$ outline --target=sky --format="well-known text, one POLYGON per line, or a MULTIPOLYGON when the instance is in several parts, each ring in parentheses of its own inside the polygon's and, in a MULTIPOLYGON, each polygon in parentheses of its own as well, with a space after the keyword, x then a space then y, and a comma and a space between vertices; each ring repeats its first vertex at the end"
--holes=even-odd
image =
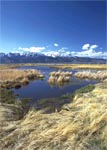
POLYGON ((72 56, 89 57, 98 57, 107 58, 106 39, 106 2, 102 0, 103 1, 44 1, 5 1, 1 0, 1 21, 0 26, 1 24, 0 36, 1 34, 0 43, 0 52, 6 52, 4 53, 15 52, 19 52, 21 53, 26 52, 41 53, 49 56, 62 55, 67 55, 71 54, 72 56))

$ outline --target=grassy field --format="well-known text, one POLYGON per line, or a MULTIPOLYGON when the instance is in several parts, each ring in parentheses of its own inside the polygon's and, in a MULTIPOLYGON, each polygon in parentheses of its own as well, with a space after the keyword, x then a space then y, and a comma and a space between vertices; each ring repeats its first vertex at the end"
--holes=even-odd
POLYGON ((22 66, 46 66, 53 67, 61 69, 67 69, 65 68, 74 69, 103 69, 103 70, 107 69, 107 64, 63 64, 53 63, 55 64, 51 63, 53 64, 47 63, 28 63, 24 64, 6 64, 0 65, 0 69, 10 69, 8 68, 12 69, 10 68, 16 68, 22 66))
POLYGON ((43 63, 45 64, 39 63, 21 63, 17 64, 0 64, 0 70, 5 69, 15 69, 22 66, 54 66, 56 64, 51 64, 45 63, 47 64, 43 63))
POLYGON ((23 114, 22 111, 24 109, 22 104, 18 104, 11 92, 4 95, 2 95, 0 109, 0 150, 32 150, 36 149, 41 150, 66 150, 64 149, 73 150, 107 150, 107 84, 103 83, 101 83, 94 85, 90 85, 86 87, 76 91, 73 95, 64 96, 60 99, 46 99, 38 101, 35 108, 30 108, 25 115, 21 115, 19 118, 19 114, 23 114), (11 100, 13 99, 13 101, 8 101, 11 100))
POLYGON ((107 64, 58 64, 55 66, 54 67, 61 69, 97 69, 106 70, 107 68, 107 64))
POLYGON ((1 70, 4 69, 2 70, 7 69, 14 69, 22 65, 23 64, 0 64, 0 70, 1 70))

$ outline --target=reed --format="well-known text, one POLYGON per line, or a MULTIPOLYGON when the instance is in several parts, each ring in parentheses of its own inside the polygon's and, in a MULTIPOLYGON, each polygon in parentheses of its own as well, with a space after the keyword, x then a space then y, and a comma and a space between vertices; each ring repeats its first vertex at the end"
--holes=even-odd
POLYGON ((84 71, 75 73, 74 76, 78 78, 84 79, 84 78, 98 80, 103 80, 107 79, 107 70, 103 71, 96 71, 98 72, 84 71))
POLYGON ((72 75, 72 72, 66 71, 65 72, 60 70, 58 71, 54 72, 56 71, 54 71, 50 73, 50 76, 48 80, 48 83, 53 84, 60 84, 65 82, 69 82, 72 75))
POLYGON ((29 79, 27 78, 23 78, 21 81, 22 85, 26 85, 29 84, 29 79))
POLYGON ((56 83, 57 79, 56 77, 52 76, 50 76, 48 80, 49 83, 56 83))
POLYGON ((57 79, 57 83, 63 83, 64 81, 64 76, 60 75, 57 79))
POLYGON ((0 70, 0 79, 1 87, 5 88, 20 87, 22 85, 28 84, 30 81, 31 80, 43 78, 44 76, 40 71, 32 69, 33 70, 25 70, 9 69, 2 70, 4 69, 0 70))

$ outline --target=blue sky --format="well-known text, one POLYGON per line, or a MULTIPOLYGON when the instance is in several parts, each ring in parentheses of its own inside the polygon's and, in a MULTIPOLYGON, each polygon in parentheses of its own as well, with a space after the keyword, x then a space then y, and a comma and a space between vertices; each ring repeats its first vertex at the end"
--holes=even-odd
POLYGON ((106 1, 1 1, 1 37, 0 52, 7 52, 5 53, 12 52, 34 52, 43 53, 47 55, 58 55, 59 53, 64 55, 69 54, 76 56, 102 57, 107 57, 106 46, 106 1))

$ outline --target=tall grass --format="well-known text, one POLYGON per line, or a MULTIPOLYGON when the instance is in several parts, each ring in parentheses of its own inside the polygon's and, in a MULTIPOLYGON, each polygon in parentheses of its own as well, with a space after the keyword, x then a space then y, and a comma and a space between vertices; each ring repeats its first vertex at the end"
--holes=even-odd
POLYGON ((30 80, 42 78, 44 77, 42 73, 41 75, 41 72, 33 69, 31 70, 25 70, 9 69, 5 69, 3 70, 4 69, 0 70, 0 77, 1 87, 5 87, 10 88, 16 86, 20 86, 24 84, 28 84, 30 80))
POLYGON ((96 79, 100 80, 104 80, 107 79, 107 70, 102 71, 93 72, 89 71, 83 71, 75 73, 74 76, 82 79, 86 78, 89 79, 95 79, 96 81, 96 79))
MULTIPOLYGON (((49 105, 49 111, 51 106, 55 109, 59 105, 54 104, 54 100, 50 101, 45 100, 41 101, 39 105, 39 109, 31 109, 23 118, 18 121, 7 120, 0 122, 0 148, 4 150, 13 150, 15 149, 20 150, 20 149, 24 150, 28 149, 33 150, 35 149, 40 150, 66 150, 64 149, 73 150, 107 150, 107 86, 104 82, 96 85, 88 90, 88 86, 86 91, 83 89, 77 92, 73 97, 73 99, 69 99, 69 103, 61 105, 59 111, 53 111, 50 113, 45 113, 49 105)), ((11 108, 12 107, 8 107, 8 112, 4 105, 2 109, 0 109, 0 113, 3 112, 8 113, 11 108)))
POLYGON ((72 75, 72 72, 67 71, 63 72, 65 71, 59 71, 61 70, 54 72, 56 71, 54 71, 50 73, 50 76, 48 80, 48 83, 53 84, 58 84, 66 82, 69 82, 72 75))

